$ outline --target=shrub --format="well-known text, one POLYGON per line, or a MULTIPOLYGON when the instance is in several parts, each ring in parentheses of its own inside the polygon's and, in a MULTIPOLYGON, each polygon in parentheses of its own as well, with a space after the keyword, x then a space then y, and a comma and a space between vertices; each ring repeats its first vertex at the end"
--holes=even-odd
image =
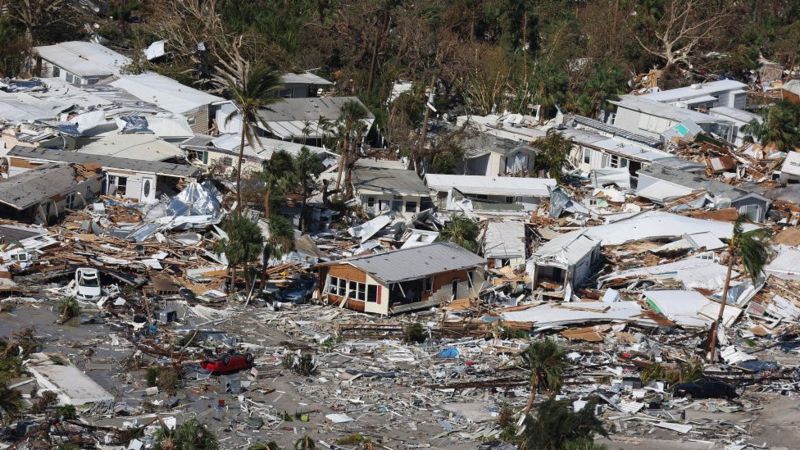
POLYGON ((571 400, 560 400, 548 399, 539 406, 535 417, 531 415, 526 416, 523 423, 525 428, 520 440, 519 450, 559 450, 567 448, 568 443, 584 445, 580 449, 591 448, 584 446, 593 442, 593 434, 608 436, 601 422, 595 415, 594 410, 596 404, 595 400, 589 401, 579 412, 574 412, 571 400))
POLYGON ((404 329, 403 341, 407 343, 421 343, 425 342, 427 338, 427 334, 423 326, 419 323, 415 322, 405 326, 404 329))
POLYGON ((312 354, 306 354, 298 355, 294 353, 287 353, 283 359, 283 367, 289 369, 302 376, 309 376, 316 372, 316 367, 312 354))

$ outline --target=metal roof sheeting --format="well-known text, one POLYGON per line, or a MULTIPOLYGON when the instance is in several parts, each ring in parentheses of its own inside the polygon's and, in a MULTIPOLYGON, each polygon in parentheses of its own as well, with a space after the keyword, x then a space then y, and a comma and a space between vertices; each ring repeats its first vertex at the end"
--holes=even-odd
POLYGON ((465 194, 500 195, 518 197, 550 197, 550 188, 555 187, 557 183, 554 179, 518 177, 484 176, 472 175, 426 174, 425 181, 428 187, 437 191, 446 192, 453 188, 465 194))
POLYGON ((495 259, 502 259, 525 258, 526 254, 525 249, 525 224, 518 221, 511 222, 488 222, 484 239, 484 257, 495 259))
POLYGON ((21 211, 53 197, 72 191, 74 186, 82 182, 76 178, 75 168, 66 164, 50 164, 12 176, 0 183, 0 203, 4 203, 21 211))
POLYGON ((75 41, 68 41, 52 45, 35 47, 35 51, 43 59, 69 72, 82 77, 104 77, 119 74, 120 68, 132 62, 129 58, 102 45, 93 42, 75 41))

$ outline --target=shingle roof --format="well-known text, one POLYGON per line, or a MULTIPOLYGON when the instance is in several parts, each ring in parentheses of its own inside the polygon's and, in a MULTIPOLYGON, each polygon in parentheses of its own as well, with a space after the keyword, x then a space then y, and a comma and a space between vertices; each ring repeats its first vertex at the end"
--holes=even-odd
POLYGON ((7 153, 8 156, 29 159, 33 159, 56 162, 87 164, 94 163, 100 164, 104 169, 116 169, 152 173, 159 175, 181 177, 196 177, 203 171, 199 168, 191 165, 141 160, 111 156, 90 154, 80 152, 48 149, 42 147, 36 148, 16 146, 7 153))
POLYGON ((0 202, 20 210, 24 210, 41 202, 60 194, 71 192, 73 187, 81 182, 76 177, 75 168, 66 164, 51 164, 13 176, 0 183, 0 202))
POLYGON ((426 196, 430 194, 430 191, 423 182, 413 170, 391 169, 372 167, 358 167, 353 170, 352 176, 354 188, 357 190, 397 195, 415 195, 426 196))
POLYGON ((486 264, 484 259, 455 244, 444 242, 438 242, 431 244, 396 250, 375 255, 355 257, 324 264, 324 265, 349 264, 387 283, 394 283, 417 279, 434 274, 457 270, 471 269, 486 264))

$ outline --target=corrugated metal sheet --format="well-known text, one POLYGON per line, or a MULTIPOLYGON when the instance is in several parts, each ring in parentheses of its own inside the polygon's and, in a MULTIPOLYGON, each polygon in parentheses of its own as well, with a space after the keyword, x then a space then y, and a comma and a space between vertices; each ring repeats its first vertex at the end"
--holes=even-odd
POLYGON ((508 259, 523 258, 526 256, 525 247, 525 225, 521 222, 516 221, 512 222, 488 222, 484 239, 484 255, 486 258, 499 259, 508 259))

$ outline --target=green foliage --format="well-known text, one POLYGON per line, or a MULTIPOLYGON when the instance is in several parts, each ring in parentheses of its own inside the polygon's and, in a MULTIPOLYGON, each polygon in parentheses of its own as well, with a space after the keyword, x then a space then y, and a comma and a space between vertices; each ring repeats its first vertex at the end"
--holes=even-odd
POLYGON ((6 422, 15 417, 18 413, 22 411, 24 404, 21 393, 17 390, 9 389, 5 383, 0 384, 0 419, 6 422))
POLYGON ((757 138, 760 143, 764 145, 774 144, 779 150, 791 150, 800 146, 800 105, 785 101, 780 101, 767 109, 762 115, 762 123, 755 120, 745 126, 743 130, 746 135, 757 138))
POLYGON ((439 240, 451 242, 473 252, 477 252, 479 248, 477 240, 480 233, 480 229, 478 223, 464 215, 452 215, 450 220, 440 232, 439 240))
POLYGON ((77 420, 78 416, 75 406, 71 405, 63 405, 55 408, 54 415, 57 418, 61 420, 77 420))
POLYGON ((547 392, 553 397, 559 390, 562 383, 562 376, 568 365, 566 357, 566 351, 561 347, 552 339, 546 339, 533 342, 520 355, 525 368, 531 372, 531 380, 532 390, 547 392))
POLYGON ((300 376, 309 376, 315 373, 317 368, 312 355, 310 354, 306 354, 298 355, 294 353, 285 354, 282 362, 284 368, 290 369, 300 376))
POLYGON ((297 440, 294 445, 294 450, 316 450, 316 444, 314 440, 308 436, 304 436, 297 440))
POLYGON ((403 333, 403 341, 407 343, 424 343, 427 339, 428 335, 425 329, 421 324, 417 322, 413 322, 404 326, 403 333))
POLYGON ((157 385, 160 390, 166 392, 171 395, 174 395, 181 383, 181 373, 176 369, 172 367, 165 367, 167 366, 158 368, 157 385))
POLYGON ((81 311, 80 305, 74 297, 65 297, 57 304, 56 309, 60 316, 62 321, 65 321, 75 317, 79 316, 81 311))
POLYGON ((548 399, 539 406, 535 416, 527 415, 523 422, 524 430, 521 436, 519 450, 550 450, 603 448, 592 445, 593 434, 607 435, 602 423, 595 415, 594 411, 596 404, 595 400, 590 401, 578 412, 573 411, 571 400, 556 400, 548 399))
POLYGON ((534 141, 534 145, 539 151, 534 162, 535 170, 544 170, 551 178, 555 179, 560 183, 564 181, 564 175, 563 170, 566 164, 568 156, 572 146, 571 142, 553 129, 547 131, 547 135, 534 141))
POLYGON ((669 368, 659 363, 652 364, 641 371, 640 376, 642 383, 648 383, 651 381, 664 381, 669 386, 676 384, 695 381, 703 376, 703 362, 700 360, 691 360, 676 367, 669 368))
POLYGON ((285 253, 291 252, 295 247, 294 235, 295 231, 291 221, 285 217, 276 215, 270 218, 269 223, 270 236, 269 241, 274 256, 278 256, 285 253))
POLYGON ((621 67, 606 61, 599 61, 591 65, 588 78, 583 82, 578 90, 570 91, 567 106, 569 110, 593 118, 606 104, 607 100, 617 99, 618 95, 626 92, 627 88, 626 84, 627 78, 621 67))
POLYGON ((155 433, 155 444, 152 450, 218 450, 219 446, 216 437, 206 427, 195 419, 191 419, 176 427, 173 431, 164 426, 155 433))
POLYGON ((729 248, 742 259, 742 262, 748 274, 754 282, 761 274, 769 256, 768 247, 768 230, 760 228, 745 232, 743 224, 748 220, 746 216, 740 215, 734 223, 732 240, 729 243, 729 248))
POLYGON ((51 391, 43 391, 40 396, 33 403, 30 409, 31 413, 38 414, 43 413, 53 406, 58 402, 58 395, 51 391))
POLYGON ((231 214, 225 221, 222 228, 228 234, 228 238, 218 241, 215 249, 219 252, 224 252, 230 264, 236 266, 256 260, 260 257, 263 245, 263 239, 260 228, 252 221, 238 214, 231 214))
POLYGON ((516 439, 517 433, 515 414, 513 408, 507 403, 500 404, 500 410, 497 419, 497 424, 501 431, 499 438, 507 442, 512 442, 516 439))
POLYGON ((158 367, 148 367, 146 371, 146 382, 148 387, 153 387, 157 385, 158 371, 159 371, 158 367))
POLYGON ((365 443, 371 442, 370 438, 357 432, 347 436, 340 438, 336 440, 336 444, 340 445, 344 445, 353 446, 365 443))

